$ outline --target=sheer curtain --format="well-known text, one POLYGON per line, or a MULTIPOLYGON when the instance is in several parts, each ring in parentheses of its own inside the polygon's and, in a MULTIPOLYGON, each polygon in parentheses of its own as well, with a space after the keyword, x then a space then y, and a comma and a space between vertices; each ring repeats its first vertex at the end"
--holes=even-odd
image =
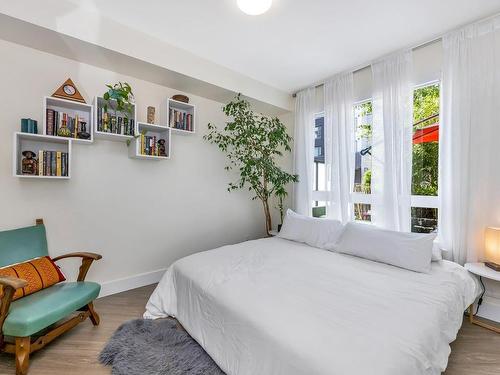
POLYGON ((411 203, 411 162, 413 93, 412 74, 412 54, 411 49, 391 55, 372 64, 373 88, 372 183, 372 222, 377 225, 389 229, 403 231, 410 231, 411 203))
POLYGON ((312 216, 312 210, 313 169, 314 153, 314 119, 315 97, 315 88, 311 88, 302 91, 297 94, 295 104, 295 119, 294 142, 294 173, 299 175, 299 182, 294 185, 294 207, 296 212, 305 215, 312 216))
POLYGON ((328 216, 341 221, 345 223, 353 219, 353 211, 350 206, 350 195, 353 189, 353 182, 355 141, 353 107, 353 72, 338 75, 325 83, 324 88, 326 151, 326 162, 329 173, 327 192, 328 190, 327 211, 328 216))
POLYGON ((500 17, 495 18, 472 25, 446 35, 443 39, 444 60, 443 65, 441 122, 440 127, 440 156, 439 193, 440 197, 439 218, 439 233, 441 246, 451 251, 453 260, 461 264, 482 258, 483 236, 486 226, 500 226, 500 94, 500 17))

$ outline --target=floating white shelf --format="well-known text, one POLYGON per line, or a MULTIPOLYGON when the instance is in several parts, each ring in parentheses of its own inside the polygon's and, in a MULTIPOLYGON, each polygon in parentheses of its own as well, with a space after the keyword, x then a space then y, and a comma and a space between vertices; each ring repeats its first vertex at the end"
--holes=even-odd
POLYGON ((78 116, 81 120, 85 120, 86 124, 86 132, 90 134, 90 139, 83 139, 76 137, 60 137, 55 134, 51 136, 70 139, 75 142, 86 144, 93 142, 93 127, 94 114, 93 116, 94 109, 92 105, 63 99, 45 96, 43 100, 43 129, 42 134, 47 136, 47 109, 52 109, 56 111, 65 113, 72 117, 78 116))
POLYGON ((135 131, 136 135, 129 146, 129 157, 137 159, 150 160, 163 160, 170 159, 171 155, 171 129, 165 126, 139 122, 137 122, 135 131), (157 141, 160 139, 165 139, 166 156, 162 156, 143 154, 141 152, 141 135, 154 137, 156 136, 157 141))
MULTIPOLYGON (((117 126, 119 125, 119 132, 115 132, 115 133, 101 129, 102 109, 105 100, 101 97, 95 97, 94 102, 94 133, 96 138, 105 139, 111 141, 125 142, 128 140, 133 140, 135 136, 125 134, 124 123, 118 124, 118 119, 117 122, 117 126)), ((128 115, 129 120, 134 122, 132 129, 136 129, 137 120, 136 117, 136 107, 134 103, 133 108, 132 115, 128 115)), ((112 103, 111 108, 108 108, 108 114, 114 116, 114 108, 112 103)), ((125 114, 120 112, 116 112, 117 117, 125 118, 125 114)))
POLYGON ((40 179, 70 179, 71 175, 71 148, 72 142, 69 138, 28 133, 16 132, 14 135, 13 160, 13 173, 14 177, 40 179), (24 174, 22 172, 22 167, 23 151, 31 151, 35 153, 35 158, 38 159, 39 151, 47 151, 64 152, 68 154, 67 171, 67 176, 52 176, 24 174))
POLYGON ((169 98, 167 101, 167 123, 174 133, 185 135, 194 134, 196 130, 196 110, 195 105, 174 100, 169 98), (183 115, 184 114, 191 116, 191 124, 190 122, 191 129, 186 128, 178 125, 176 126, 175 115, 175 111, 179 112, 183 115))

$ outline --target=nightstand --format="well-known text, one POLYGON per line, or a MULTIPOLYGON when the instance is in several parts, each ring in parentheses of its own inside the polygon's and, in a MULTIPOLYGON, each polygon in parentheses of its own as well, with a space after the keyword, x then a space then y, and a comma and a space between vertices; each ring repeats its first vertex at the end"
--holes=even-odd
MULTIPOLYGON (((482 282, 482 277, 493 280, 500 282, 500 273, 490 268, 486 267, 484 263, 467 263, 464 267, 471 273, 479 277, 484 289, 484 285, 482 282)), ((482 327, 493 331, 500 334, 500 327, 489 324, 478 319, 474 315, 474 302, 469 308, 469 320, 471 324, 475 324, 482 327)))

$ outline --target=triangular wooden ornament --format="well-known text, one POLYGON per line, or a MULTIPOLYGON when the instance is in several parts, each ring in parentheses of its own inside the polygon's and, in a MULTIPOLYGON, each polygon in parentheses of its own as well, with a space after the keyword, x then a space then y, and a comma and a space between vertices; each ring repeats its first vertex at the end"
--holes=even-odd
POLYGON ((69 77, 52 95, 52 97, 70 100, 83 103, 87 103, 86 102, 76 87, 72 80, 69 77))

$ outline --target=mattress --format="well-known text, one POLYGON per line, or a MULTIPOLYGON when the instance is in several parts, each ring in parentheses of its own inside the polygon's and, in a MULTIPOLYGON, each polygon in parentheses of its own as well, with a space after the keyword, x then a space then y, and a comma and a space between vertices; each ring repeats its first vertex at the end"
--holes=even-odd
POLYGON ((445 370, 450 352, 450 343, 455 339, 463 318, 463 312, 474 300, 479 292, 478 285, 463 267, 448 261, 433 262, 430 274, 414 272, 388 265, 320 249, 278 238, 266 238, 223 247, 189 256, 178 261, 170 266, 148 301, 144 318, 154 319, 170 316, 177 318, 187 331, 228 375, 370 374, 385 375, 439 374, 445 370))

